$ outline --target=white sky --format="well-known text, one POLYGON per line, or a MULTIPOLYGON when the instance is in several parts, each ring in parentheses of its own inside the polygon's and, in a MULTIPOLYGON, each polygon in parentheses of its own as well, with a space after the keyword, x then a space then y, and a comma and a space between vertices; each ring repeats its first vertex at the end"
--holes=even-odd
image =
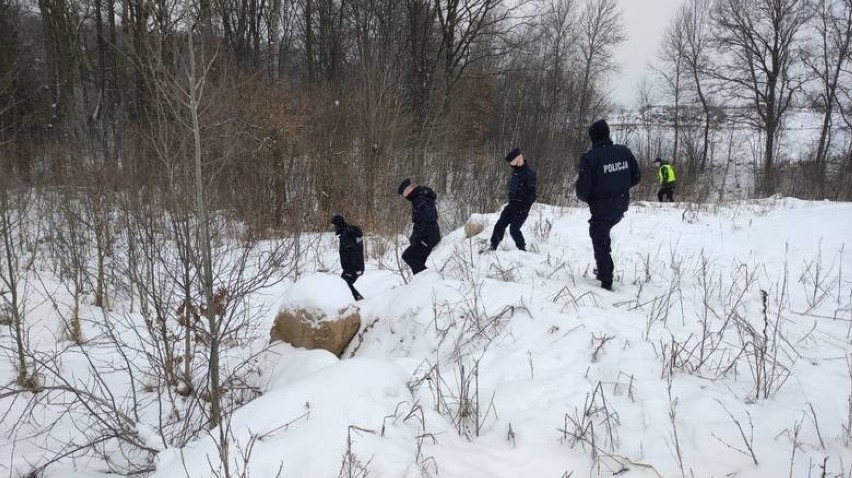
POLYGON ((627 39, 616 51, 615 59, 622 70, 615 74, 610 83, 613 101, 626 106, 633 106, 637 98, 638 84, 643 75, 648 75, 647 65, 655 59, 658 51, 661 37, 667 26, 670 19, 684 0, 620 0, 622 12, 622 17, 627 39))

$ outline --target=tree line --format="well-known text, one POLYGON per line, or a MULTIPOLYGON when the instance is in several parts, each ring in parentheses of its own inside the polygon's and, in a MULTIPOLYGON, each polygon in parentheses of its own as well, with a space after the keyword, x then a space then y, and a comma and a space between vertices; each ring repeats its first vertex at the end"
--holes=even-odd
MULTIPOLYGON (((576 160, 587 147, 586 125, 611 111, 607 80, 615 73, 614 50, 625 38, 617 0, 402 0, 241 0, 184 2, 41 0, 34 5, 20 0, 0 0, 0 140, 3 150, 3 176, 19 184, 96 186, 101 183, 117 190, 142 187, 182 198, 191 129, 169 98, 174 86, 186 82, 189 50, 210 64, 204 94, 198 98, 202 155, 212 208, 234 210, 241 218, 262 227, 302 224, 308 216, 321 218, 347 204, 359 204, 349 213, 370 227, 383 227, 398 214, 386 207, 396 178, 412 174, 456 200, 461 209, 495 207, 499 194, 467 190, 470 178, 498 188, 502 171, 494 158, 514 143, 522 143, 544 177, 542 200, 564 202, 576 160)), ((826 176, 841 177, 832 166, 840 137, 835 131, 850 119, 850 0, 687 0, 666 29, 657 63, 656 90, 671 108, 665 123, 673 132, 664 149, 686 166, 687 177, 696 178, 705 170, 721 118, 733 115, 762 134, 759 195, 778 192, 779 134, 791 106, 808 104, 824 115, 818 145, 806 160, 818 197, 838 193, 826 189, 826 176)))
MULTIPOLYGON (((705 172, 712 155, 714 136, 724 122, 736 122, 758 134, 754 156, 755 195, 779 193, 808 198, 849 198, 852 185, 852 141, 849 134, 852 116, 852 71, 850 67, 852 39, 852 0, 687 0, 675 14, 666 29, 654 69, 659 82, 657 92, 668 106, 666 123, 672 132, 672 139, 666 150, 677 160, 682 160, 688 178, 696 179, 705 172), (795 110, 803 107, 815 112, 819 116, 817 140, 802 157, 780 147, 785 125, 795 110)), ((646 86, 644 97, 647 105, 652 94, 646 86)))
POLYGON ((569 183, 564 167, 586 147, 585 123, 607 111, 606 77, 614 68, 612 50, 624 40, 616 0, 509 2, 502 0, 336 0, 183 2, 42 0, 34 6, 19 0, 1 0, 0 5, 0 52, 4 177, 29 185, 77 185, 89 188, 98 183, 117 191, 147 187, 159 198, 185 198, 192 132, 184 111, 172 102, 175 87, 186 86, 189 52, 208 65, 203 95, 198 98, 202 160, 212 209, 233 210, 243 219, 260 227, 295 226, 318 212, 323 217, 345 204, 359 204, 351 214, 369 227, 384 227, 395 214, 385 206, 400 175, 413 175, 473 207, 494 206, 495 198, 462 188, 472 176, 491 184, 501 172, 491 164, 509 144, 524 143, 535 152, 539 169, 557 179, 544 194, 556 198, 569 183))

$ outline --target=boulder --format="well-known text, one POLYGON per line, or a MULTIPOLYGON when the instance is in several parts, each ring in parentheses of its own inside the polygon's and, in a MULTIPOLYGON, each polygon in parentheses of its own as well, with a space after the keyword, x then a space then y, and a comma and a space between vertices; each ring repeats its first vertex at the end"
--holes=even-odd
POLYGON ((470 238, 479 234, 484 230, 486 225, 486 221, 483 215, 475 214, 470 216, 470 217, 464 225, 464 230, 466 238, 470 238))
POLYGON ((353 305, 338 311, 336 315, 330 316, 321 310, 314 308, 305 308, 299 307, 279 310, 270 333, 271 341, 283 341, 297 347, 303 347, 309 349, 324 349, 338 356, 342 354, 360 327, 360 318, 359 309, 353 305))

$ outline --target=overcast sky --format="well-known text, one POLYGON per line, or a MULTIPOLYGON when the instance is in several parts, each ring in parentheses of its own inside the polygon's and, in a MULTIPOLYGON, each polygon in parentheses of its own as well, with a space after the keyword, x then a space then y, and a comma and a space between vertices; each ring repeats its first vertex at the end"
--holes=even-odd
POLYGON ((628 106, 634 106, 636 101, 639 81, 643 76, 648 74, 647 65, 654 60, 659 49, 660 39, 671 17, 684 0, 620 0, 627 40, 620 46, 616 52, 615 58, 621 70, 613 76, 611 83, 612 96, 615 102, 628 106))

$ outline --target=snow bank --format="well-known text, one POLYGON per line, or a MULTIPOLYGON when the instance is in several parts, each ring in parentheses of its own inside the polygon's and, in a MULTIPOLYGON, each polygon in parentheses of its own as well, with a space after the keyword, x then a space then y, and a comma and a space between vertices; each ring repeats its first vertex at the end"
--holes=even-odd
MULTIPOLYGON (((339 361, 327 354, 281 346, 271 352, 277 365, 275 376, 267 393, 238 410, 228 424, 231 437, 232 472, 239 476, 245 470, 246 476, 273 477, 281 470, 281 476, 301 476, 308 477, 337 476, 343 456, 350 452, 353 459, 365 463, 372 459, 370 468, 376 476, 403 476, 412 459, 412 450, 408 443, 413 441, 413 435, 401 420, 391 420, 399 406, 411 402, 411 396, 406 386, 406 374, 391 363, 366 359, 339 361), (247 468, 244 461, 247 455, 250 459, 247 468)), ((154 478, 190 477, 208 477, 220 471, 215 432, 189 446, 180 454, 176 449, 161 453, 161 463, 154 478)))
POLYGON ((330 317, 335 317, 339 311, 345 308, 353 302, 352 295, 345 282, 340 277, 322 273, 313 273, 299 278, 286 293, 279 306, 279 310, 290 309, 303 309, 319 316, 330 317))

